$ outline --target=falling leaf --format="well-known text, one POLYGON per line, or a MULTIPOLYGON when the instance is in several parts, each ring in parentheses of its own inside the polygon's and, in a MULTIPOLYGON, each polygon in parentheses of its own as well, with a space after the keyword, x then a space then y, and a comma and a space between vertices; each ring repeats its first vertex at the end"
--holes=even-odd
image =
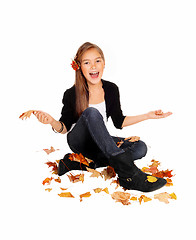
POLYGON ((147 181, 152 183, 157 181, 158 179, 155 177, 151 176, 147 176, 147 181))
POLYGON ((177 197, 175 193, 174 192, 170 194, 171 198, 177 200, 177 197))
POLYGON ((70 181, 74 183, 81 181, 84 182, 84 174, 73 175, 71 172, 70 174, 66 175, 68 176, 70 181))
POLYGON ((23 120, 25 119, 26 120, 28 118, 30 118, 31 114, 34 114, 35 110, 30 110, 28 111, 23 113, 18 117, 23 120))
POLYGON ((116 174, 114 168, 113 168, 110 166, 108 166, 108 167, 104 169, 101 173, 104 177, 105 181, 106 180, 110 179, 116 176, 116 174))
POLYGON ((61 197, 69 197, 74 198, 74 196, 69 192, 63 192, 59 194, 57 194, 61 197))
POLYGON ((53 178, 51 177, 52 178, 47 178, 41 183, 44 185, 47 183, 49 186, 53 178))
POLYGON ((51 148, 49 149, 42 149, 49 155, 51 153, 56 151, 60 149, 53 149, 55 148, 51 146, 51 148))
POLYGON ((115 202, 120 202, 124 205, 130 205, 131 203, 129 202, 130 198, 130 193, 128 193, 117 191, 118 192, 113 192, 115 193, 111 194, 111 197, 115 200, 117 201, 115 202))
POLYGON ((90 197, 91 195, 91 193, 90 192, 86 192, 86 193, 80 195, 80 203, 83 199, 81 198, 86 197, 90 197))
POLYGON ((50 192, 52 189, 53 188, 47 188, 44 190, 50 192))
POLYGON ((152 199, 148 197, 144 196, 146 195, 142 195, 138 198, 140 205, 143 199, 144 203, 145 202, 151 201, 152 199))
POLYGON ((154 195, 154 199, 158 199, 159 201, 164 202, 167 204, 170 202, 167 200, 172 198, 169 193, 165 192, 157 194, 154 195))
POLYGON ((87 169, 86 167, 87 171, 92 173, 93 174, 89 177, 97 177, 97 178, 101 176, 102 177, 101 173, 96 170, 92 169, 87 167, 87 169))

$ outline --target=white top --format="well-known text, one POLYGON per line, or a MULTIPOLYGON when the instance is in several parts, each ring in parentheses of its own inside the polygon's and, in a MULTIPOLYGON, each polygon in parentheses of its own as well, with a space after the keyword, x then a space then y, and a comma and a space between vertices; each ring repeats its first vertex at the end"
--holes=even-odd
POLYGON ((102 102, 98 104, 89 104, 89 107, 93 107, 97 109, 103 117, 104 122, 106 125, 107 121, 106 108, 106 104, 104 100, 103 102, 102 102))
MULTIPOLYGON (((98 104, 89 104, 89 107, 93 107, 97 109, 103 117, 103 119, 106 126, 107 121, 106 108, 106 104, 104 100, 103 102, 102 102, 98 104)), ((75 124, 76 123, 72 124, 71 129, 68 131, 71 131, 75 125, 75 124)))

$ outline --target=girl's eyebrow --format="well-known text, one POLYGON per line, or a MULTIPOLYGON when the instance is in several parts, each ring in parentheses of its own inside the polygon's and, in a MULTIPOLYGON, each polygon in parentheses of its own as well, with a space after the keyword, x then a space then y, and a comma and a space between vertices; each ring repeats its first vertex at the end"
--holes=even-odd
MULTIPOLYGON (((82 60, 82 62, 85 61, 90 61, 90 59, 86 59, 82 60)), ((102 57, 98 57, 93 60, 101 59, 100 58, 102 57)))

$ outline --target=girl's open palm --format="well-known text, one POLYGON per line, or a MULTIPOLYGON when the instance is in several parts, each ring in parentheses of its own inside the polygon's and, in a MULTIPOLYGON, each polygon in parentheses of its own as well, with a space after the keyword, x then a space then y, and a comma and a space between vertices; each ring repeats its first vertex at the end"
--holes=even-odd
POLYGON ((34 114, 41 123, 46 124, 51 124, 54 120, 54 118, 49 115, 49 114, 42 111, 36 111, 34 114))
POLYGON ((165 118, 171 115, 173 113, 171 112, 167 112, 165 113, 161 110, 155 110, 157 111, 152 111, 148 113, 149 120, 150 119, 156 119, 165 118))

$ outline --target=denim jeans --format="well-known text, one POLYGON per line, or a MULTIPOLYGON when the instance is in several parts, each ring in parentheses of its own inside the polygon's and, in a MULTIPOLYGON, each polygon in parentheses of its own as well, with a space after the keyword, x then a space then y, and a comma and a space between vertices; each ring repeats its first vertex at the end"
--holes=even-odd
POLYGON ((108 160, 110 157, 124 152, 123 149, 129 147, 132 153, 132 159, 134 160, 139 159, 145 156, 147 151, 147 148, 145 143, 141 141, 134 142, 132 143, 128 141, 124 141, 124 138, 110 136, 110 135, 106 127, 102 116, 98 110, 92 107, 88 107, 82 114, 73 128, 67 135, 67 139, 69 146, 74 153, 82 153, 86 157, 93 160, 95 163, 96 167, 103 167, 108 165, 108 160), (117 147, 117 142, 121 141, 122 139, 124 142, 121 147, 117 147))

